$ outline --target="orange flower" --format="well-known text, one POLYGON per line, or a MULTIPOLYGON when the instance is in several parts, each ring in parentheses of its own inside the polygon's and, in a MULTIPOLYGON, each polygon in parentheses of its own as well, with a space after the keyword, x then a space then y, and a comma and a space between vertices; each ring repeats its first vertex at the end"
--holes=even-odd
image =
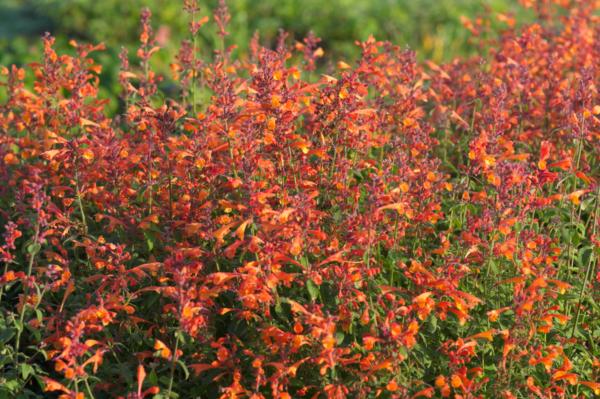
POLYGON ((165 359, 167 359, 171 358, 171 350, 161 341, 157 339, 156 338, 154 345, 154 350, 159 351, 159 356, 165 359))
POLYGON ((454 388, 458 388, 462 386, 462 380, 459 375, 455 374, 452 374, 451 379, 451 386, 454 388))
POLYGON ((396 381, 392 380, 386 385, 386 389, 389 391, 394 392, 398 389, 398 383, 397 385, 396 381))

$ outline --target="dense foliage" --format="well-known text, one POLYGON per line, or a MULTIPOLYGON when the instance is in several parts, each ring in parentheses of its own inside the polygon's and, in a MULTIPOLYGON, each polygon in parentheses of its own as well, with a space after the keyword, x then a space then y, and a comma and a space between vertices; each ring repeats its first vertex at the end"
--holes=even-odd
POLYGON ((338 398, 589 398, 600 394, 600 231, 600 99, 598 94, 600 46, 599 2, 579 0, 520 1, 538 15, 538 22, 518 28, 509 14, 491 16, 506 28, 492 40, 489 20, 462 21, 471 35, 487 38, 476 58, 458 58, 445 65, 417 61, 414 53, 372 38, 356 43, 361 55, 355 62, 339 61, 328 75, 315 68, 325 52, 314 34, 294 43, 283 32, 270 48, 252 40, 248 57, 236 58, 228 32, 229 11, 222 0, 210 18, 190 0, 183 7, 190 19, 189 36, 170 65, 175 88, 162 89, 163 77, 153 71, 152 58, 160 52, 148 9, 142 12, 140 47, 131 58, 125 50, 120 57, 121 113, 111 117, 109 102, 98 95, 100 67, 92 56, 103 47, 71 42, 73 53, 57 54, 52 36, 45 36, 42 62, 2 69, 0 116, 0 225, 0 398, 338 398), (211 24, 218 35, 215 52, 207 56, 199 50, 197 35, 211 24))
MULTIPOLYGON (((517 24, 531 19, 532 13, 520 8, 511 0, 261 0, 228 0, 232 20, 229 29, 229 42, 237 45, 232 54, 236 58, 245 58, 249 52, 249 44, 254 34, 258 32, 261 44, 271 48, 275 47, 280 28, 290 34, 290 40, 301 40, 311 31, 323 40, 320 45, 329 56, 321 60, 318 68, 326 71, 330 60, 351 58, 355 59, 361 54, 354 42, 366 40, 371 34, 380 40, 389 40, 402 47, 407 46, 416 51, 419 58, 427 58, 437 62, 473 52, 476 47, 470 37, 470 32, 461 28, 461 16, 473 16, 485 13, 489 9, 504 13, 514 11, 517 24)), ((118 55, 122 46, 133 52, 138 46, 139 9, 146 6, 153 11, 153 23, 161 50, 153 58, 153 71, 169 76, 169 62, 177 54, 179 42, 188 36, 188 18, 181 13, 181 1, 157 0, 1 0, 0 5, 0 64, 9 65, 14 63, 20 66, 36 60, 41 48, 40 36, 49 31, 55 38, 54 50, 61 53, 70 51, 69 39, 92 43, 105 43, 106 49, 94 57, 103 66, 100 85, 100 96, 111 99, 110 112, 114 112, 119 85, 118 78, 119 68, 118 55)), ((196 36, 199 57, 210 57, 220 39, 213 25, 208 24, 196 36)), ((207 13, 217 4, 218 0, 197 0, 202 12, 207 13)), ((172 83, 168 77, 161 85, 161 90, 167 90, 172 83)), ((501 23, 494 21, 494 27, 500 27, 501 23)))
MULTIPOLYGON (((323 49, 341 56, 359 55, 353 41, 367 39, 370 33, 380 39, 387 39, 420 50, 422 56, 445 57, 465 51, 468 47, 468 32, 460 28, 460 16, 482 13, 488 8, 503 12, 520 10, 509 0, 377 0, 365 1, 343 0, 263 0, 259 2, 248 0, 229 0, 228 4, 232 17, 230 33, 240 52, 246 53, 251 36, 258 30, 264 44, 274 44, 280 28, 301 39, 311 31, 323 39, 323 49)), ((29 50, 21 43, 32 38, 37 42, 38 34, 49 31, 58 38, 57 46, 61 46, 63 36, 94 42, 104 42, 110 50, 136 45, 138 31, 139 11, 144 5, 153 10, 154 26, 175 40, 162 42, 163 53, 176 49, 177 41, 187 32, 186 18, 182 18, 180 3, 161 0, 102 0, 4 0, 0 6, 0 48, 7 58, 12 54, 21 56, 29 50), (117 19, 119 29, 114 28, 117 19)), ((198 40, 207 47, 215 42, 214 28, 208 27, 198 33, 198 40)), ((218 0, 199 0, 198 5, 204 10, 213 9, 218 0)), ((518 12, 519 19, 526 19, 529 13, 518 12)))

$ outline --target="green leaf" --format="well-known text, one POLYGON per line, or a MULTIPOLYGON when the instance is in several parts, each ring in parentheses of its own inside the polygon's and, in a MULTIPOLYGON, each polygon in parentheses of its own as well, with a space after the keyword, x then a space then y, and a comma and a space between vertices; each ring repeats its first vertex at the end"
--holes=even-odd
POLYGON ((188 369, 186 365, 180 360, 177 360, 177 363, 180 365, 184 372, 185 376, 185 380, 187 380, 188 379, 190 374, 188 369))
POLYGON ((305 268, 308 268, 309 266, 309 261, 307 257, 306 256, 302 256, 300 259, 300 261, 301 265, 305 268))
POLYGON ((583 268, 587 267, 591 259, 593 250, 591 246, 586 246, 581 249, 578 253, 577 261, 579 265, 583 268))
POLYGON ((36 254, 40 251, 41 247, 42 246, 38 243, 36 242, 28 245, 26 249, 28 254, 32 255, 36 254))
POLYGON ((159 384, 158 377, 154 369, 153 368, 149 374, 148 373, 147 380, 151 386, 155 386, 159 384))
POLYGON ((311 280, 308 280, 306 284, 310 298, 313 301, 317 299, 320 293, 319 287, 311 280))
POLYGON ((24 363, 23 363, 19 365, 20 373, 23 379, 26 379, 35 372, 34 368, 28 364, 24 363))
POLYGON ((3 388, 9 391, 14 393, 21 389, 21 384, 19 380, 15 379, 10 379, 3 383, 3 388))
POLYGON ((5 343, 9 342, 16 333, 15 329, 11 327, 0 330, 0 343, 5 343))
POLYGON ((404 357, 408 357, 408 351, 406 347, 402 346, 398 348, 397 352, 404 357))
POLYGON ((438 325, 436 317, 432 316, 429 321, 428 328, 428 332, 433 333, 437 330, 437 325, 438 325))
POLYGON ((275 307, 275 311, 278 316, 283 318, 285 315, 284 310, 280 301, 276 303, 275 307))

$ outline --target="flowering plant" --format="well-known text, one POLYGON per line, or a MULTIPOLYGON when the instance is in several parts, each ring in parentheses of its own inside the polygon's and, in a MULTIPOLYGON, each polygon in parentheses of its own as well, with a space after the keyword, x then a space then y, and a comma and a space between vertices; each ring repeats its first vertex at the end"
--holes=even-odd
MULTIPOLYGON (((600 394, 600 274, 597 264, 599 254, 600 102, 598 94, 600 38, 597 1, 521 1, 539 14, 539 22, 517 28, 509 14, 496 16, 507 28, 491 42, 482 43, 481 55, 443 65, 416 61, 414 53, 371 38, 359 44, 362 56, 353 63, 340 61, 321 74, 324 52, 314 34, 292 45, 283 32, 275 49, 262 47, 257 36, 247 57, 239 57, 228 41, 229 11, 222 0, 212 16, 222 43, 210 59, 198 57, 197 33, 209 19, 193 0, 183 6, 190 19, 190 39, 183 42, 169 78, 152 72, 152 57, 158 50, 148 9, 142 12, 140 47, 134 57, 121 53, 122 110, 113 117, 106 113, 107 102, 97 96, 101 69, 92 56, 103 47, 72 42, 73 54, 56 54, 51 36, 45 36, 43 60, 24 69, 14 66, 1 70, 4 101, 0 106, 0 221, 3 227, 0 280, 0 392, 7 397, 48 397, 50 391, 62 398, 347 398, 546 398, 591 397, 600 394), (29 73, 34 85, 24 84, 29 73)), ((487 20, 463 21, 472 34, 492 38, 487 20)))

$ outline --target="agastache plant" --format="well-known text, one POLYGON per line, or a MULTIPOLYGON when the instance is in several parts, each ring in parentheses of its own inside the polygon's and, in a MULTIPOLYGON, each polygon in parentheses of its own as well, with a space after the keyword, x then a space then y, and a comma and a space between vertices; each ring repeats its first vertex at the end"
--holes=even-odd
POLYGON ((598 94, 600 47, 599 4, 593 1, 521 1, 538 22, 519 25, 510 14, 494 14, 495 32, 486 17, 462 22, 481 42, 476 56, 457 58, 444 65, 420 60, 414 52, 371 37, 357 44, 361 55, 355 60, 327 60, 326 44, 313 33, 295 41, 283 31, 273 48, 262 46, 257 33, 247 55, 238 52, 228 31, 234 30, 226 1, 219 1, 213 16, 195 1, 184 1, 183 14, 189 22, 189 34, 171 63, 171 77, 153 71, 153 56, 160 51, 148 8, 141 11, 140 47, 134 53, 120 52, 121 102, 114 108, 98 95, 101 69, 93 56, 104 47, 71 42, 70 54, 57 54, 52 36, 46 34, 40 63, 1 68, 0 141, 0 309, 0 397, 109 398, 433 398, 592 398, 600 394, 600 225, 600 99, 598 94), (201 29, 215 29, 217 48, 211 53, 199 47, 201 29))

